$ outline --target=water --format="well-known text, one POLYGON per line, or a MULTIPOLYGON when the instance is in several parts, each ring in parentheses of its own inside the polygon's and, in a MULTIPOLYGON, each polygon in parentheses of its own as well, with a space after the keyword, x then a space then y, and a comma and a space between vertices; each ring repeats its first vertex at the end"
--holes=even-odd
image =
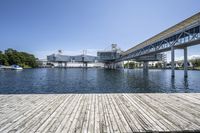
POLYGON ((42 69, 26 69, 21 71, 7 70, 0 70, 0 94, 36 94, 43 93, 41 94, 58 93, 123 93, 158 93, 158 92, 162 93, 167 92, 167 93, 182 92, 192 93, 193 92, 200 92, 200 71, 189 71, 188 78, 184 78, 184 72, 177 69, 175 79, 171 78, 171 70, 149 70, 149 73, 144 73, 142 69, 128 70, 109 70, 98 68, 88 68, 90 69, 74 68, 62 69, 56 68, 52 69, 44 68, 42 69))

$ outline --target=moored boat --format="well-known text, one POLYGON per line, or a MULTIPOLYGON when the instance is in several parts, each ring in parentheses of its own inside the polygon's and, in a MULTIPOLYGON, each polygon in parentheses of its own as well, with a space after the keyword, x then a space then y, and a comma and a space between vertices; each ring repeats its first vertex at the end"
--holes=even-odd
POLYGON ((23 68, 17 65, 13 65, 12 64, 11 69, 16 70, 22 70, 23 68))

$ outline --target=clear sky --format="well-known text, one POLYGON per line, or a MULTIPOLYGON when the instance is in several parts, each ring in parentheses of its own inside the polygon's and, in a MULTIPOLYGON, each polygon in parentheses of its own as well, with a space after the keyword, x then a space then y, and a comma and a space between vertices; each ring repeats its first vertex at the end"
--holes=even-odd
MULTIPOLYGON (((87 48, 90 54, 91 53, 99 49, 106 49, 110 44, 114 43, 118 44, 121 49, 126 50, 143 41, 185 19, 199 12, 200 10, 200 0, 131 0, 0 0, 0 50, 4 50, 8 48, 13 48, 22 51, 30 52, 41 58, 45 58, 46 54, 50 54, 60 49, 64 51, 64 53, 70 54, 77 53, 87 48)), ((189 48, 189 56, 196 55, 200 55, 200 46, 196 46, 189 48)), ((181 58, 183 51, 176 51, 176 58, 181 58)))

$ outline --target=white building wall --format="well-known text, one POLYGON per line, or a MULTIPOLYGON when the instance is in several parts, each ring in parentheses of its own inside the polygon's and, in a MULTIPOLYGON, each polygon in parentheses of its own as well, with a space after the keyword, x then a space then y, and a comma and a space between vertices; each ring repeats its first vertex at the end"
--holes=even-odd
MULTIPOLYGON (((67 62, 67 67, 84 67, 83 63, 79 62, 67 62)), ((87 66, 90 67, 102 67, 105 65, 102 63, 97 63, 99 62, 95 63, 88 63, 87 66)), ((61 63, 50 63, 53 64, 55 67, 59 67, 61 64, 61 63)), ((65 63, 63 63, 62 62, 62 67, 65 67, 65 63)))

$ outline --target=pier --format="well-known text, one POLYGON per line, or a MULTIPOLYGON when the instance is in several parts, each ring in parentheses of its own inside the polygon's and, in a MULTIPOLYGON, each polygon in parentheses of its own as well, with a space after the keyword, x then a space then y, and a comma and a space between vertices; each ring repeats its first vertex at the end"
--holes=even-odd
POLYGON ((196 131, 200 131, 200 93, 173 93, 169 94, 163 93, 158 93, 154 94, 150 93, 144 93, 138 94, 128 93, 100 94, 34 94, 0 95, 0 132, 17 132, 21 133, 41 132, 43 133, 48 132, 56 133, 65 132, 88 132, 92 133, 105 132, 145 132, 150 131, 169 132, 173 131, 177 132, 182 131, 192 132, 196 131))

